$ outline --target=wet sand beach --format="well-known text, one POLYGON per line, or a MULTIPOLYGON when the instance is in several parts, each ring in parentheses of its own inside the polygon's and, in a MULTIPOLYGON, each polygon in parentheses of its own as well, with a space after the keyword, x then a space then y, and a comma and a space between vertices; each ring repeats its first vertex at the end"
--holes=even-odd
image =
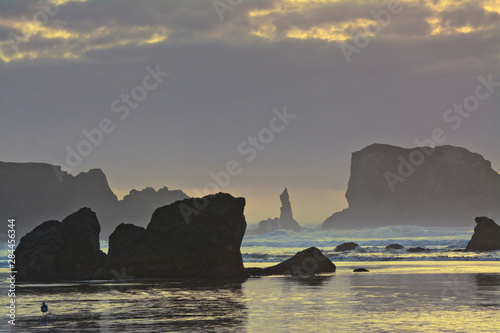
MULTIPOLYGON (((313 331, 370 332, 495 332, 499 330, 498 313, 500 305, 500 266, 498 262, 466 261, 443 262, 412 261, 408 262, 338 262, 336 273, 311 277, 280 276, 251 278, 241 283, 214 281, 179 280, 115 283, 96 281, 62 284, 18 284, 16 295, 16 326, 7 325, 6 307, 2 307, 2 332, 168 332, 172 331, 201 332, 305 332, 313 331), (45 321, 41 319, 40 305, 43 300, 49 305, 49 318, 45 321), (370 272, 354 273, 353 268, 365 267, 370 272)), ((248 263, 247 266, 267 266, 273 263, 248 263)), ((1 298, 5 299, 6 291, 3 285, 1 298)))

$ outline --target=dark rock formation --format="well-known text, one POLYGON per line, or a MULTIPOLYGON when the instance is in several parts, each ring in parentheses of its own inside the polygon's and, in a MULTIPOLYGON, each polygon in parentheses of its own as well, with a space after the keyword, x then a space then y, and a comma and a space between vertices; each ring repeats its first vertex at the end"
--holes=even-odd
POLYGON ((44 281, 49 282, 61 280, 86 280, 92 278, 99 267, 103 266, 106 260, 106 254, 100 251, 99 241, 100 225, 95 213, 88 208, 82 208, 77 212, 70 215, 61 222, 55 221, 46 221, 22 238, 15 252, 17 274, 15 278, 19 281, 44 281))
POLYGON ((395 250, 403 249, 405 247, 399 244, 391 244, 385 247, 388 250, 394 249, 395 250))
POLYGON ((474 233, 471 239, 468 243, 466 247, 467 250, 481 251, 485 251, 500 250, 500 226, 496 224, 493 220, 486 217, 476 217, 474 222, 478 223, 474 229, 474 233))
POLYGON ((269 232, 280 230, 293 230, 298 232, 302 231, 302 227, 293 218, 292 210, 287 189, 286 187, 283 192, 280 196, 280 198, 282 205, 280 209, 280 218, 269 219, 261 221, 256 229, 246 231, 246 236, 258 235, 269 232))
POLYGON ((132 225, 122 224, 110 235, 108 258, 106 265, 100 273, 102 277, 114 270, 120 272, 124 270, 128 276, 132 276, 136 278, 212 278, 241 279, 246 278, 248 274, 243 266, 240 247, 246 226, 244 214, 245 198, 235 198, 228 194, 219 193, 201 198, 185 199, 157 209, 154 213, 149 224, 146 229, 132 225))
POLYGON ((338 245, 335 249, 335 251, 339 252, 342 251, 350 251, 355 249, 360 246, 356 243, 352 242, 347 242, 349 243, 345 243, 338 245))
POLYGON ((364 268, 357 268, 352 271, 354 272, 369 272, 369 270, 364 268))
MULTIPOLYGON (((146 238, 146 229, 132 224, 120 224, 110 236, 108 246, 108 262, 117 267, 120 263, 119 259, 128 257, 135 256, 135 251, 142 246, 146 238)), ((150 260, 150 258, 144 258, 144 260, 150 260)))
POLYGON ((52 220, 60 220, 82 207, 90 207, 100 218, 103 238, 107 237, 120 222, 132 222, 146 226, 155 208, 159 207, 187 197, 182 191, 169 191, 166 187, 157 192, 150 188, 140 191, 133 190, 120 202, 110 188, 105 175, 100 169, 92 169, 74 176, 62 171, 61 167, 43 163, 14 163, 0 162, 0 218, 4 220, 16 217, 17 236, 23 236, 43 221, 52 220))
POLYGON ((336 228, 341 229, 395 225, 412 225, 454 227, 467 226, 472 218, 479 215, 486 215, 500 218, 500 176, 482 156, 459 147, 447 146, 438 146, 433 149, 426 147, 409 149, 381 144, 374 144, 352 154, 350 176, 346 196, 349 208, 334 214, 323 223, 322 229, 336 228))
POLYGON ((280 222, 279 218, 270 219, 272 218, 259 222, 257 229, 248 230, 245 234, 247 236, 259 235, 265 233, 275 231, 280 229, 280 222))
POLYGON ((335 272, 336 266, 325 256, 324 256, 320 250, 314 247, 309 248, 297 253, 291 258, 277 265, 265 268, 248 268, 247 270, 251 276, 285 275, 294 275, 296 276, 335 272))
POLYGON ((302 227, 293 218, 292 210, 287 189, 286 187, 283 193, 279 196, 282 204, 280 211, 281 211, 279 220, 280 224, 280 229, 288 229, 296 231, 301 231, 302 227))
POLYGON ((430 250, 420 247, 416 247, 414 248, 410 248, 406 250, 409 252, 423 252, 428 251, 430 250))

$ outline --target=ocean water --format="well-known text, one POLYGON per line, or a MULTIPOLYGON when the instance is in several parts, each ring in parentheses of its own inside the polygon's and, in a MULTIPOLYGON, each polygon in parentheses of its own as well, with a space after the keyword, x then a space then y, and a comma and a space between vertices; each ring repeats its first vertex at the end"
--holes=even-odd
MULTIPOLYGON (((241 249, 246 267, 266 267, 277 263, 310 246, 319 247, 337 266, 336 273, 307 277, 278 276, 251 278, 243 282, 179 280, 145 281, 88 281, 54 284, 16 283, 16 326, 8 324, 8 282, 1 283, 0 332, 260 332, 500 332, 500 251, 484 252, 470 252, 456 251, 465 247, 473 232, 471 228, 428 228, 401 226, 350 231, 324 231, 314 228, 298 233, 280 231, 258 236, 245 237, 241 249), (424 253, 410 253, 405 250, 387 251, 385 245, 399 243, 407 248, 420 246, 430 250, 424 253), (358 243, 361 248, 350 252, 334 252, 335 245, 351 241, 358 243), (41 300, 49 304, 49 316, 45 321, 40 315, 41 300), (368 273, 354 273, 353 269, 360 267, 370 269, 368 273)), ((6 253, 3 249, 1 274, 6 277, 6 253)), ((107 252, 107 241, 102 240, 101 247, 107 252)))
POLYGON ((244 262, 280 262, 287 258, 304 249, 313 246, 317 247, 334 262, 345 261, 364 261, 411 260, 415 261, 430 260, 457 260, 496 261, 500 260, 500 251, 484 252, 463 252, 473 233, 473 228, 453 228, 406 226, 393 226, 363 229, 359 230, 321 230, 318 225, 307 229, 303 232, 298 233, 291 231, 277 231, 256 236, 249 236, 244 238, 241 249, 244 262), (346 242, 355 242, 360 246, 356 250, 344 252, 336 252, 334 247, 346 242), (406 248, 400 250, 385 250, 386 246, 394 243, 402 245, 406 248), (429 250, 424 252, 408 252, 407 249, 412 247, 421 247, 429 250))
MULTIPOLYGON (((241 248, 242 257, 244 262, 264 263, 279 262, 287 259, 302 250, 312 246, 317 247, 334 262, 349 261, 422 261, 426 260, 433 261, 467 260, 478 261, 500 261, 500 251, 481 252, 463 251, 473 234, 473 228, 455 228, 404 226, 392 226, 372 228, 357 230, 321 230, 319 225, 309 227, 304 231, 299 233, 285 230, 272 232, 256 236, 248 236, 244 237, 241 248), (355 242, 360 246, 356 250, 345 252, 336 252, 334 247, 346 242, 355 242), (386 246, 394 243, 402 245, 406 248, 400 250, 385 250, 386 246), (408 252, 407 249, 412 247, 422 247, 428 250, 424 252, 408 252)), ((7 243, 3 242, 4 246, 0 251, 0 269, 7 267, 7 243)), ((108 249, 108 241, 103 239, 99 242, 102 250, 107 253, 108 249)))

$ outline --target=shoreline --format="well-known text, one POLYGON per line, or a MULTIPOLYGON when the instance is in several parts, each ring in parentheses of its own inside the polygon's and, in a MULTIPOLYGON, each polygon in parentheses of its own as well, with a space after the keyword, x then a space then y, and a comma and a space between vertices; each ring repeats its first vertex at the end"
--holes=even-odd
MULTIPOLYGON (((416 275, 420 274, 433 275, 452 275, 475 274, 489 274, 500 275, 500 262, 492 265, 492 261, 363 261, 347 261, 345 262, 336 263, 336 272, 318 274, 307 277, 297 277, 289 275, 280 275, 249 277, 248 279, 238 282, 243 284, 249 280, 264 278, 290 278, 305 279, 326 276, 341 276, 352 275, 356 276, 395 275, 416 275), (354 268, 367 268, 370 272, 353 272, 354 268)), ((218 283, 225 282, 235 284, 236 280, 205 279, 178 279, 167 278, 163 279, 138 279, 116 280, 93 280, 71 281, 58 281, 54 283, 30 281, 16 283, 20 287, 26 287, 47 286, 54 287, 63 286, 96 285, 130 285, 168 282, 205 283, 213 282, 218 283)), ((278 264, 280 262, 243 262, 245 268, 254 267, 264 268, 278 264)), ((7 269, 1 268, 0 273, 7 274, 7 269)))
MULTIPOLYGON (((467 260, 433 261, 429 260, 417 261, 409 261, 352 261, 334 262, 336 269, 336 273, 328 273, 333 275, 352 274, 356 275, 365 274, 476 274, 500 274, 500 261, 477 261, 467 260), (352 270, 360 267, 367 268, 371 272, 357 273, 352 272, 352 270), (420 268, 413 271, 407 271, 407 269, 420 268)), ((257 267, 262 268, 278 264, 280 262, 244 262, 245 268, 252 267, 257 267)))

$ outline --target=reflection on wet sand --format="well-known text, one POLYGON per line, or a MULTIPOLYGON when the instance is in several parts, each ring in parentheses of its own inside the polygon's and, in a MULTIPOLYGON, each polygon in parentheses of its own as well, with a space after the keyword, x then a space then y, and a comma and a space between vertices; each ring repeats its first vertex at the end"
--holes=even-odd
MULTIPOLYGON (((20 284, 16 293, 16 325, 11 332, 161 332, 170 331, 203 332, 217 331, 232 332, 285 332, 330 331, 349 332, 421 332, 426 331, 443 332, 497 332, 497 320, 500 297, 500 274, 496 273, 495 263, 445 262, 387 263, 362 263, 371 271, 367 273, 353 273, 353 264, 342 263, 336 273, 323 276, 273 276, 249 279, 242 283, 186 281, 137 281, 121 284, 98 282, 77 284, 39 285, 20 284), (42 300, 49 304, 49 317, 46 322, 42 322, 40 307, 42 300)), ((1 326, 0 331, 9 332, 10 327, 1 326)))
POLYGON ((493 306, 500 307, 500 274, 474 274, 474 280, 478 290, 478 294, 481 300, 481 301, 477 303, 481 306, 493 306))
POLYGON ((288 276, 284 277, 287 281, 294 282, 295 282, 301 285, 308 286, 315 286, 319 287, 324 285, 327 282, 333 277, 336 275, 318 275, 316 276, 308 276, 300 277, 288 276))
POLYGON ((95 283, 61 286, 42 285, 21 287, 19 294, 20 313, 24 318, 16 323, 15 331, 68 331, 91 332, 121 332, 128 331, 141 332, 164 331, 211 331, 246 327, 247 310, 244 303, 241 283, 233 283, 198 281, 163 281, 161 282, 113 284, 95 283), (50 305, 49 319, 43 321, 38 314, 39 304, 43 299, 50 305))

